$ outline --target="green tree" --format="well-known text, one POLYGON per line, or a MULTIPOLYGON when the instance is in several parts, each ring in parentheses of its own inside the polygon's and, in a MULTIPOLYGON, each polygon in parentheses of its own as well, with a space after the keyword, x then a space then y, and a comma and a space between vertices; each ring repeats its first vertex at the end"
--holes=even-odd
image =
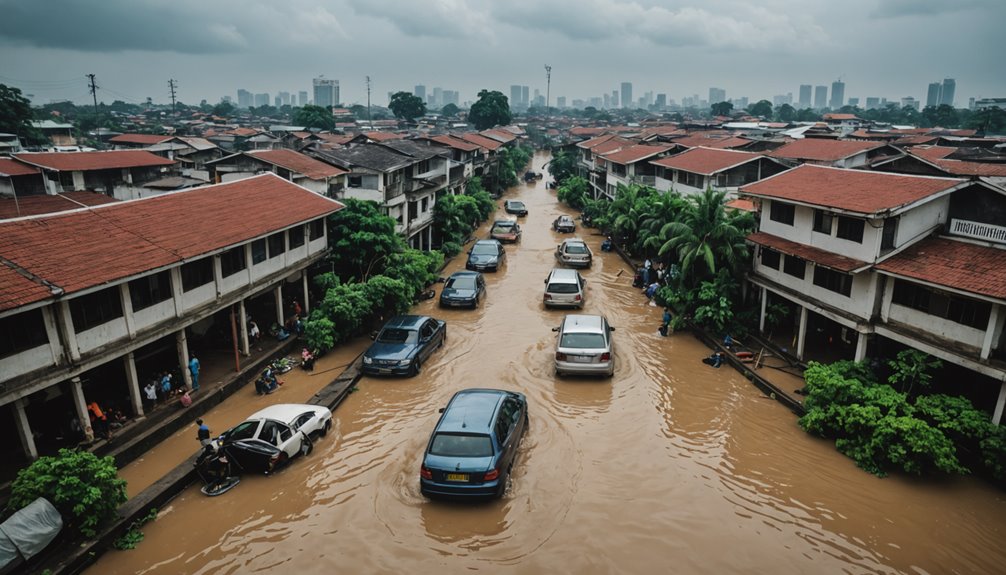
POLYGON ((29 100, 23 96, 20 89, 0 84, 0 132, 14 134, 25 140, 37 141, 42 137, 32 125, 33 113, 29 100))
POLYGON ((421 98, 409 92, 404 91, 400 91, 393 94, 388 106, 397 118, 411 121, 425 114, 427 110, 426 105, 421 98))
POLYGON ((566 150, 561 150, 554 154, 552 159, 548 165, 548 170, 550 174, 557 183, 561 185, 569 177, 576 175, 578 160, 577 155, 566 150))
POLYGON ((230 102, 221 102, 216 105, 212 107, 211 113, 215 116, 224 117, 230 117, 236 110, 236 106, 230 102))
POLYGON ((330 251, 329 258, 335 271, 343 280, 362 279, 382 272, 388 255, 404 250, 404 241, 395 232, 395 220, 384 214, 377 202, 348 198, 343 201, 345 207, 329 217, 328 226, 330 251))
POLYGON ((776 118, 782 122, 791 122, 795 120, 797 116, 797 111, 791 104, 783 104, 776 109, 776 118))
POLYGON ((770 101, 765 100, 761 100, 747 107, 749 114, 764 118, 772 118, 773 114, 772 115, 773 107, 770 101))
POLYGON ((448 117, 456 117, 460 111, 459 107, 453 103, 449 103, 442 107, 440 111, 441 115, 448 117))
POLYGON ((798 111, 795 120, 802 122, 815 122, 821 120, 821 115, 812 109, 806 108, 798 111))
POLYGON ((586 202, 589 198, 590 186, 586 179, 578 176, 574 176, 565 180, 560 186, 557 191, 557 199, 565 203, 575 209, 584 209, 586 202))
POLYGON ((974 111, 962 125, 962 127, 979 130, 983 134, 987 135, 1002 134, 1006 134, 1006 110, 994 107, 974 111))
POLYGON ((911 395, 914 387, 918 385, 924 388, 928 388, 932 380, 932 371, 940 369, 942 365, 942 361, 918 350, 912 349, 906 349, 898 353, 895 359, 888 362, 892 372, 887 381, 893 386, 900 386, 902 392, 911 395))
POLYGON ((296 109, 292 120, 294 124, 308 128, 316 128, 322 130, 332 130, 335 126, 335 120, 332 114, 328 108, 322 106, 310 105, 306 105, 296 109))
POLYGON ((512 117, 507 98, 504 94, 498 91, 490 91, 483 89, 478 94, 478 100, 471 107, 467 117, 477 130, 484 130, 499 125, 507 125, 511 123, 512 117))
POLYGON ((60 449, 57 456, 44 456, 20 471, 12 485, 8 506, 13 509, 21 509, 39 497, 44 497, 56 507, 71 526, 75 527, 84 536, 93 537, 102 524, 115 517, 118 507, 126 501, 126 481, 120 478, 113 457, 98 458, 90 452, 65 449, 60 449))
POLYGON ((957 110, 950 105, 946 104, 941 104, 934 107, 927 107, 923 109, 922 116, 928 126, 933 127, 955 128, 961 125, 960 119, 957 110))
POLYGON ((730 102, 723 101, 725 102, 719 102, 711 104, 711 116, 729 116, 733 110, 733 104, 730 102))

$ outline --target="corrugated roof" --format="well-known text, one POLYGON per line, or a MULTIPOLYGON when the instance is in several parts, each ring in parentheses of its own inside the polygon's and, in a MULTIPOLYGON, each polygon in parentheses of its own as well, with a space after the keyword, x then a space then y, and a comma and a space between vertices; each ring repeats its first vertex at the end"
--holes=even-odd
POLYGON ((869 215, 883 212, 904 206, 941 192, 947 191, 967 182, 961 179, 904 175, 803 164, 790 170, 740 188, 740 193, 843 210, 869 215))
POLYGON ((63 153, 24 153, 13 155, 18 160, 47 169, 59 171, 81 171, 143 167, 165 166, 174 165, 173 161, 156 155, 145 150, 117 150, 115 151, 71 152, 63 153))
POLYGON ((430 137, 429 140, 436 142, 449 147, 463 151, 476 151, 481 147, 474 143, 449 135, 439 135, 430 137))
POLYGON ((36 174, 40 174, 41 172, 37 167, 28 165, 10 158, 0 158, 0 176, 19 176, 36 174))
POLYGON ((319 180, 348 173, 346 171, 296 151, 287 149, 278 149, 274 150, 261 150, 244 152, 255 158, 262 160, 303 175, 310 179, 319 180))
POLYGON ((727 150, 699 147, 687 150, 677 155, 659 159, 651 162, 653 164, 703 175, 710 175, 763 157, 762 154, 731 150, 727 150))
POLYGON ((876 266, 879 271, 976 294, 999 299, 1006 299, 1006 250, 942 238, 930 238, 922 241, 876 266))
MULTIPOLYGON (((69 294, 191 259, 333 213, 342 207, 340 203, 309 191, 271 173, 233 182, 168 193, 152 197, 59 214, 0 221, 0 250, 7 268, 17 266, 61 288, 69 294)), ((0 311, 44 299, 49 295, 48 289, 29 289, 6 270, 0 273, 0 311)))
POLYGON ((109 139, 109 142, 114 143, 122 143, 148 145, 153 145, 172 138, 172 136, 164 135, 142 134, 120 134, 109 139))
POLYGON ((786 144, 767 153, 768 156, 779 158, 814 161, 838 161, 885 145, 885 142, 852 140, 838 140, 819 138, 804 138, 786 144))

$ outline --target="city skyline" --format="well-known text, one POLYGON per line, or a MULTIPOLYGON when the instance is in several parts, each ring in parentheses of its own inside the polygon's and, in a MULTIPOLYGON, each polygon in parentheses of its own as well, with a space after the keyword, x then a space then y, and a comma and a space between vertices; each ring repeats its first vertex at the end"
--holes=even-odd
POLYGON ((800 85, 829 86, 841 77, 847 98, 927 99, 927 88, 935 79, 956 78, 955 106, 965 107, 969 98, 1006 95, 1006 78, 999 74, 994 49, 997 24, 1006 20, 1006 3, 982 0, 957 2, 852 0, 839 6, 772 0, 755 7, 737 0, 686 2, 672 10, 648 1, 597 0, 538 3, 522 0, 503 4, 482 0, 399 4, 386 0, 295 0, 278 9, 268 4, 224 0, 211 4, 182 0, 171 3, 137 3, 121 0, 93 3, 73 0, 33 3, 0 0, 7 17, 0 24, 0 48, 6 56, 0 82, 19 88, 40 104, 55 100, 91 101, 84 74, 96 73, 100 101, 169 102, 168 79, 177 80, 179 100, 189 104, 235 99, 239 88, 254 94, 311 91, 313 77, 339 80, 343 104, 366 103, 366 76, 371 76, 375 103, 383 104, 384 94, 437 84, 459 92, 459 102, 472 101, 480 89, 497 90, 509 96, 511 84, 545 92, 544 61, 552 65, 552 102, 601 99, 631 82, 635 95, 664 94, 675 101, 721 89, 731 98, 748 97, 751 102, 800 91, 800 85), (934 35, 946 40, 947 29, 969 31, 952 42, 932 42, 934 35))

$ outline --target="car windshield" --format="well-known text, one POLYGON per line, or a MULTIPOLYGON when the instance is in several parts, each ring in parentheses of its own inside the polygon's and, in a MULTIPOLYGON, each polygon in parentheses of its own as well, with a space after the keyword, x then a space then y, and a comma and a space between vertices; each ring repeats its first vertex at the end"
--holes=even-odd
POLYGON ((227 433, 227 441, 235 441, 253 438, 256 430, 259 424, 259 420, 253 420, 244 422, 234 427, 231 431, 227 433))
POLYGON ((492 229, 492 233, 509 233, 514 231, 514 224, 511 222, 504 223, 496 223, 492 229))
POLYGON ((462 290, 474 290, 476 286, 475 276, 462 276, 460 277, 455 277, 449 278, 445 285, 445 288, 450 288, 462 290))
POLYGON ((477 255, 498 255, 498 250, 494 244, 486 244, 476 243, 473 247, 471 253, 477 255))
POLYGON ((516 209, 524 209, 525 205, 521 202, 517 201, 511 201, 510 203, 510 207, 516 209))
POLYGON ((593 348, 593 349, 606 347, 604 335, 597 333, 566 333, 561 336, 560 347, 567 348, 593 348))
POLYGON ((492 441, 488 435, 455 434, 451 433, 439 433, 434 436, 429 452, 433 455, 452 457, 487 457, 493 455, 492 441))
POLYGON ((570 294, 577 293, 579 290, 577 284, 569 283, 550 283, 546 291, 550 293, 565 294, 570 294))
POLYGON ((385 328, 379 335, 376 341, 383 343, 415 343, 418 338, 417 332, 415 330, 411 330, 398 328, 385 328))
POLYGON ((571 219, 567 217, 561 217, 557 220, 559 224, 568 224, 573 223, 571 219))
POLYGON ((585 244, 570 243, 565 246, 566 253, 571 254, 585 254, 589 252, 585 244))

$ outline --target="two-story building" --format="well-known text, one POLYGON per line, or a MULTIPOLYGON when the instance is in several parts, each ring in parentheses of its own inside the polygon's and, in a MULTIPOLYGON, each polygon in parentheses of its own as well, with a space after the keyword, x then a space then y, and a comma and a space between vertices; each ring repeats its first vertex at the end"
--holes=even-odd
POLYGON ((144 149, 169 139, 173 136, 166 135, 142 134, 126 133, 111 137, 108 141, 113 150, 140 149, 144 149))
POLYGON ((779 173, 789 168, 778 161, 760 154, 735 150, 698 147, 689 149, 681 153, 651 161, 655 168, 655 187, 661 191, 674 190, 684 195, 697 194, 709 188, 719 191, 726 191, 731 198, 736 197, 739 187, 779 173))
POLYGON ((345 176, 347 171, 299 152, 288 149, 275 149, 273 150, 257 150, 241 152, 210 161, 206 163, 211 181, 218 183, 234 181, 265 172, 270 172, 321 195, 335 198, 345 185, 345 176))
POLYGON ((150 152, 176 162, 181 175, 206 182, 210 181, 209 173, 206 166, 208 162, 221 158, 224 154, 223 150, 208 140, 197 137, 175 136, 145 148, 150 152))
MULTIPOLYGON (((41 441, 46 453, 59 446, 54 439, 69 434, 72 419, 80 421, 79 430, 88 426, 87 402, 95 399, 102 405, 118 405, 128 414, 143 415, 141 385, 166 365, 187 366, 190 340, 206 347, 233 347, 249 353, 246 303, 264 294, 278 322, 283 324, 284 292, 298 294, 307 310, 308 280, 305 270, 328 251, 326 217, 341 208, 341 204, 293 184, 271 173, 234 182, 197 188, 136 200, 0 222, 0 406, 0 425, 21 442, 9 442, 8 451, 19 445, 27 458, 37 457, 41 441), (154 367, 150 357, 160 357, 166 362, 154 367)), ((255 316, 265 330, 271 318, 255 316)), ((191 385, 187 370, 180 374, 191 385)))
POLYGON ((615 134, 604 134, 576 144, 578 152, 578 174, 591 183, 593 199, 603 197, 607 191, 607 167, 603 160, 599 160, 599 156, 633 145, 632 141, 621 137, 615 134))
POLYGON ((595 163, 599 168, 603 167, 606 171, 605 178, 604 196, 610 199, 615 199, 619 185, 626 186, 636 184, 653 187, 656 185, 656 167, 652 164, 651 160, 664 157, 683 149, 675 144, 657 144, 638 144, 626 146, 614 151, 598 155, 595 159, 595 163))
POLYGON ((919 349, 969 371, 974 377, 962 391, 983 407, 994 407, 996 423, 1000 420, 1006 398, 1006 346, 1003 337, 1006 266, 1006 193, 992 185, 955 178, 925 177, 805 165, 741 188, 742 194, 762 200, 759 230, 747 239, 757 247, 750 282, 761 290, 760 330, 765 331, 766 306, 771 303, 795 309, 794 354, 802 360, 810 347, 818 358, 865 360, 874 344, 890 350, 892 344, 919 349))
POLYGON ((852 140, 839 140, 823 138, 804 138, 793 141, 766 153, 770 157, 780 160, 790 165, 796 165, 805 163, 845 168, 860 168, 881 160, 902 155, 901 151, 883 142, 852 140))
POLYGON ((36 168, 42 172, 47 193, 54 194, 71 191, 97 191, 121 200, 126 200, 149 196, 157 192, 143 187, 145 183, 160 179, 173 173, 175 162, 143 150, 48 153, 24 153, 13 156, 15 160, 36 168))

